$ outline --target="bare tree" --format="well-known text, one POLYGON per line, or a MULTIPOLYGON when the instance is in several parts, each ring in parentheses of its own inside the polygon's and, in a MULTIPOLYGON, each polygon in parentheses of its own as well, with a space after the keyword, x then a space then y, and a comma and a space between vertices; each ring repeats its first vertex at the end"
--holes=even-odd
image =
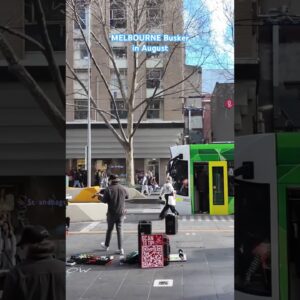
MULTIPOLYGON (((76 25, 77 31, 67 32, 67 39, 75 35, 83 41, 90 58, 92 66, 92 71, 99 79, 102 97, 111 102, 111 110, 101 106, 101 101, 93 94, 89 95, 93 110, 98 114, 122 146, 126 157, 126 165, 127 181, 129 185, 134 185, 134 153, 133 144, 134 136, 149 109, 154 102, 164 97, 172 95, 176 98, 182 97, 184 92, 184 82, 190 78, 199 69, 195 69, 185 76, 184 65, 180 66, 183 74, 175 74, 173 82, 165 84, 164 80, 172 70, 172 64, 176 64, 178 56, 184 57, 185 49, 189 46, 189 42, 185 43, 175 42, 168 43, 169 52, 157 53, 132 52, 131 47, 155 46, 155 44, 138 41, 133 42, 128 48, 117 53, 110 39, 110 32, 118 33, 135 34, 155 33, 152 28, 171 35, 179 34, 184 35, 190 33, 190 29, 201 19, 200 10, 184 23, 182 18, 183 10, 182 1, 142 0, 97 0, 85 1, 67 0, 67 18, 76 25), (83 12, 87 5, 90 5, 92 27, 90 31, 91 43, 89 43, 86 32, 83 12), (128 56, 128 71, 126 75, 118 65, 116 58, 120 55, 128 56), (117 101, 115 94, 121 99, 127 112, 125 127, 120 115, 124 109, 117 101), (152 95, 142 96, 141 91, 148 86, 152 88, 152 95), (146 61, 151 58, 155 65, 150 69, 146 69, 146 61), (107 57, 110 63, 104 63, 101 57, 107 57), (163 17, 168 13, 168 18, 163 17)), ((75 94, 88 95, 87 87, 74 66, 72 59, 67 59, 68 79, 73 81, 81 87, 71 93, 75 94)), ((207 16, 202 14, 202 30, 191 33, 189 39, 191 47, 193 35, 207 34, 207 16)), ((194 64, 200 67, 208 56, 200 50, 194 64)))
POLYGON ((56 62, 53 47, 51 43, 48 30, 46 17, 43 6, 45 2, 38 0, 31 0, 34 6, 36 21, 40 37, 40 41, 29 35, 25 34, 23 30, 17 30, 11 27, 9 23, 5 24, 0 24, 0 50, 8 65, 9 70, 20 80, 28 90, 36 101, 39 106, 49 120, 63 139, 65 135, 65 117, 64 113, 65 109, 65 85, 58 66, 56 62), (32 44, 39 49, 44 56, 48 64, 50 73, 60 100, 60 105, 57 105, 55 101, 46 94, 38 83, 21 63, 16 51, 12 46, 7 38, 7 35, 12 35, 32 44))

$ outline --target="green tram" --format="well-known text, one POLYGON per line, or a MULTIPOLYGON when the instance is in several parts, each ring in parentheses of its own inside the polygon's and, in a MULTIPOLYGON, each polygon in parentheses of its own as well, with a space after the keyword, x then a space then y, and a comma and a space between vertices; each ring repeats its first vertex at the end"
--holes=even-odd
POLYGON ((300 169, 300 134, 295 132, 287 133, 280 133, 260 134, 238 137, 235 144, 235 269, 235 300, 261 300, 266 299, 279 300, 300 300, 300 169))
POLYGON ((192 214, 207 213, 211 215, 226 215, 234 213, 234 176, 233 176, 234 143, 213 143, 211 144, 203 144, 181 145, 170 147, 171 158, 168 164, 168 173, 173 179, 177 202, 177 210, 182 214, 192 214))

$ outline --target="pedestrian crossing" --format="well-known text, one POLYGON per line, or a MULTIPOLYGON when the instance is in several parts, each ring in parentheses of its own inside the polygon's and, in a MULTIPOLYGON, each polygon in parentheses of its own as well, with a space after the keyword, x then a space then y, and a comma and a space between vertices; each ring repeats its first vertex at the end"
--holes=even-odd
POLYGON ((211 215, 191 215, 189 216, 179 216, 179 220, 180 220, 183 222, 200 222, 198 221, 205 222, 234 222, 234 216, 232 215, 213 216, 211 215))

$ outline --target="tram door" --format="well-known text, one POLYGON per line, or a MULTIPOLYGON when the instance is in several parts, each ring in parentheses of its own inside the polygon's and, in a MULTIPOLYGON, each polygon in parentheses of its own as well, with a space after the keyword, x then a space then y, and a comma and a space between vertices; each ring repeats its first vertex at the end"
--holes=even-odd
POLYGON ((194 196, 194 212, 197 213, 209 213, 209 184, 208 163, 194 163, 194 196))
POLYGON ((227 161, 217 161, 215 162, 209 162, 209 209, 211 215, 228 215, 228 182, 227 161))
POLYGON ((300 188, 294 189, 288 189, 287 194, 287 226, 288 266, 289 297, 289 300, 300 300, 300 188))

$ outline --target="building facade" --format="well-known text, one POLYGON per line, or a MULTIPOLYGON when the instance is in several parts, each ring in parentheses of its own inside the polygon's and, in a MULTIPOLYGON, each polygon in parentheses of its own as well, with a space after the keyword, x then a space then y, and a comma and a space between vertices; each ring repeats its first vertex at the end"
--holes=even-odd
POLYGON ((234 141, 234 107, 232 103, 234 95, 234 83, 219 83, 217 82, 214 89, 211 99, 211 118, 212 140, 215 142, 223 142, 234 141))
POLYGON ((246 1, 241 0, 235 8, 235 38, 236 42, 235 47, 235 96, 236 100, 235 115, 235 135, 240 135, 278 131, 293 130, 300 128, 299 117, 299 71, 298 67, 300 43, 299 34, 300 23, 299 18, 300 6, 298 1, 272 1, 268 0, 246 1))
MULTIPOLYGON (((132 33, 132 11, 129 4, 133 1, 103 1, 103 15, 96 17, 92 12, 91 27, 93 31, 99 33, 100 40, 107 40, 106 46, 111 49, 113 60, 93 38, 91 44, 91 50, 103 75, 102 78, 94 63, 92 63, 90 81, 91 95, 96 102, 98 107, 112 115, 119 114, 121 124, 126 131, 128 119, 128 104, 126 100, 130 93, 134 90, 136 110, 133 115, 135 125, 141 120, 139 128, 136 132, 133 140, 135 171, 136 177, 146 171, 151 170, 155 175, 160 183, 164 181, 167 163, 170 157, 170 146, 181 143, 184 125, 182 110, 183 106, 185 67, 184 69, 185 53, 183 44, 175 48, 173 54, 169 53, 150 52, 137 54, 138 58, 139 70, 135 69, 135 56, 131 49, 131 44, 123 42, 108 42, 109 35, 113 33, 132 33), (145 99, 150 98, 156 90, 159 95, 148 107, 143 116, 143 112, 146 106, 145 99), (133 73, 138 78, 137 83, 133 88, 133 73), (113 104, 112 97, 114 98, 117 108, 113 104), (103 28, 99 22, 101 17, 103 28)), ((69 79, 67 83, 67 143, 66 154, 68 171, 74 168, 86 168, 87 112, 87 94, 82 92, 82 88, 77 81, 69 79)), ((91 110, 92 126, 92 174, 98 169, 112 173, 118 173, 122 179, 126 180, 125 153, 123 148, 107 126, 100 115, 91 110)), ((135 33, 183 34, 182 1, 149 1, 140 1, 141 6, 136 9, 144 19, 139 25, 141 29, 135 33)), ((89 54, 83 38, 87 33, 88 7, 81 7, 78 11, 82 22, 67 22, 67 59, 74 73, 87 85, 89 79, 89 54)), ((116 121, 107 115, 108 119, 114 128, 120 128, 116 121)), ((89 11, 93 11, 92 3, 89 11)))
MULTIPOLYGON (((64 174, 65 141, 63 136, 55 129, 47 113, 43 109, 43 105, 33 96, 33 92, 14 74, 9 66, 0 45, 0 96, 2 100, 0 104, 0 155, 1 167, 0 174, 6 175, 60 175, 64 174)), ((28 40, 19 37, 2 29, 0 34, 9 44, 13 53, 21 66, 25 68, 37 85, 52 104, 58 108, 63 119, 65 112, 64 95, 59 96, 55 80, 53 78, 47 61, 39 48, 28 40)), ((44 45, 44 41, 41 38, 41 27, 37 21, 37 14, 33 2, 28 0, 23 1, 14 0, 1 4, 0 15, 0 24, 12 30, 28 36, 44 45)), ((44 1, 42 5, 49 37, 53 50, 53 56, 61 75, 62 81, 61 85, 64 85, 65 71, 65 1, 61 0, 54 5, 51 1, 44 1)), ((62 120, 61 132, 64 132, 64 121, 62 120)))

